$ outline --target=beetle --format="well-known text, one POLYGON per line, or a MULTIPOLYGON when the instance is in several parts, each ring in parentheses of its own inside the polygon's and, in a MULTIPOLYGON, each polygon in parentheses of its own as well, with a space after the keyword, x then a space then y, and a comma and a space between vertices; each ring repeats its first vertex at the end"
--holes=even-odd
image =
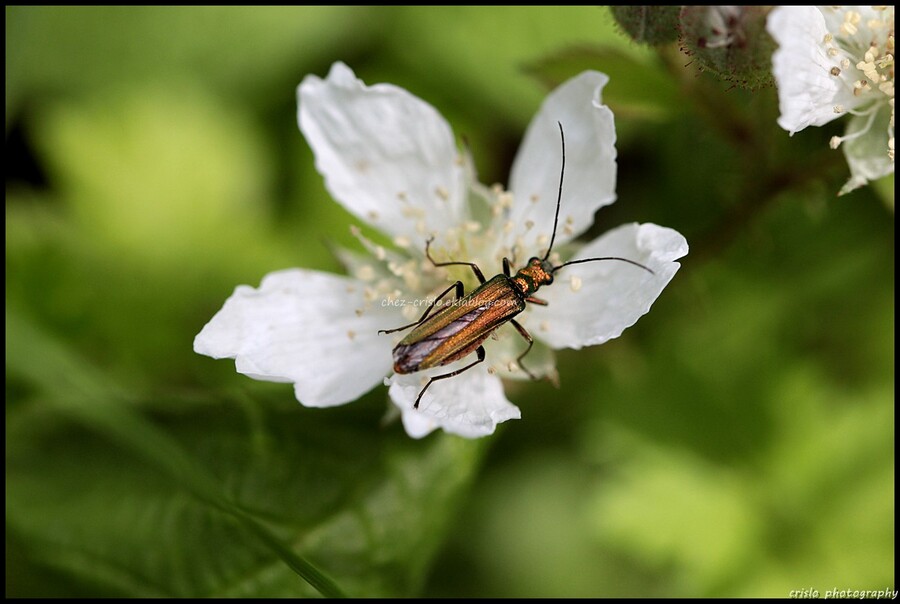
POLYGON ((458 266, 469 266, 481 285, 466 296, 462 281, 457 281, 441 293, 427 309, 418 321, 395 329, 379 330, 379 334, 393 333, 415 327, 393 348, 394 372, 400 374, 408 374, 449 364, 475 352, 477 360, 457 370, 430 378, 418 395, 414 404, 416 410, 424 393, 434 381, 454 377, 484 361, 486 355, 483 343, 495 330, 507 323, 511 324, 529 345, 517 358, 515 363, 533 379, 539 379, 521 363, 533 346, 534 340, 528 332, 514 317, 524 311, 529 303, 546 306, 547 302, 534 296, 540 287, 553 284, 555 272, 569 265, 597 261, 616 260, 628 263, 654 274, 651 269, 635 261, 619 257, 603 257, 573 260, 554 267, 549 260, 558 225, 565 169, 565 138, 562 126, 559 122, 562 150, 562 167, 552 237, 544 258, 532 257, 524 267, 512 274, 510 261, 504 257, 502 262, 503 272, 486 281, 480 268, 473 262, 437 262, 431 257, 430 248, 433 237, 427 240, 425 248, 426 257, 435 267, 458 266), (438 304, 451 290, 455 290, 455 299, 432 314, 438 304))

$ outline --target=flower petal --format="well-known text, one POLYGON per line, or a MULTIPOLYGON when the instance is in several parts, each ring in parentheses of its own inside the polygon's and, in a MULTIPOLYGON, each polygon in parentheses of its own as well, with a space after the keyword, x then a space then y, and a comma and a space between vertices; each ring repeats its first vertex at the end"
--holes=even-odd
POLYGON ((380 382, 391 368, 391 339, 376 332, 397 317, 376 306, 357 313, 366 306, 361 282, 351 279, 309 270, 293 269, 267 274, 258 290, 248 286, 238 286, 222 308, 194 339, 194 351, 215 358, 235 358, 237 371, 259 380, 295 383, 295 395, 304 406, 325 407, 338 405, 354 400, 380 382))
POLYGON ((828 32, 824 16, 819 8, 811 6, 782 6, 772 9, 767 20, 767 29, 779 46, 773 55, 773 73, 777 83, 780 113, 778 124, 792 134, 809 126, 820 126, 841 116, 845 112, 834 110, 838 106, 848 109, 855 107, 860 101, 853 96, 852 82, 846 82, 844 77, 850 77, 850 72, 840 72, 839 76, 832 75, 831 70, 836 67, 839 71, 843 55, 830 56, 825 41, 828 32))
POLYGON ((838 194, 843 195, 872 181, 894 172, 894 162, 888 154, 889 125, 891 117, 891 109, 886 103, 875 116, 852 116, 847 127, 847 135, 866 130, 864 134, 843 143, 842 147, 851 171, 851 177, 838 194))
POLYGON ((402 413, 402 420, 407 433, 414 438, 422 438, 437 428, 468 438, 476 438, 492 434, 499 423, 521 417, 520 410, 506 399, 500 378, 489 373, 485 367, 477 366, 457 376, 433 383, 424 393, 418 409, 412 406, 429 377, 445 374, 475 361, 474 354, 465 359, 447 366, 407 375, 395 374, 384 382, 390 384, 389 393, 392 400, 402 413))
POLYGON ((365 222, 388 234, 423 240, 428 234, 428 225, 460 224, 465 216, 465 174, 450 126, 433 107, 405 90, 389 84, 364 85, 345 64, 338 62, 333 65, 326 80, 308 75, 298 87, 298 123, 315 154, 317 170, 324 176, 328 190, 341 205, 365 222))
POLYGON ((594 71, 586 71, 561 85, 549 95, 529 126, 511 171, 510 188, 514 196, 513 206, 503 218, 504 224, 512 225, 503 243, 506 250, 517 241, 525 253, 539 255, 550 243, 560 182, 561 148, 559 124, 564 128, 566 147, 566 165, 559 227, 555 241, 561 244, 579 235, 592 224, 596 210, 615 201, 616 169, 615 129, 612 111, 602 103, 601 92, 608 80, 607 75, 594 71))
MULTIPOLYGON (((521 367, 525 367, 536 378, 552 377, 556 376, 555 352, 536 338, 532 347, 520 362, 516 359, 528 349, 528 343, 511 324, 501 326, 484 344, 486 351, 486 363, 497 376, 504 379, 523 380, 533 379, 521 367)), ((530 333, 533 328, 528 322, 528 314, 517 315, 516 320, 530 333)))
MULTIPOLYGON (((879 32, 870 27, 869 23, 884 20, 887 14, 886 10, 894 10, 890 7, 858 6, 821 5, 817 9, 822 13, 826 26, 830 32, 841 38, 842 46, 849 47, 862 56, 873 41, 873 33, 884 40, 887 36, 887 29, 883 29, 879 32), (848 11, 858 15, 858 20, 852 19, 858 25, 853 33, 842 27, 848 17, 848 11)), ((893 18, 888 20, 893 25, 893 18)))
POLYGON ((617 337, 649 310, 652 304, 680 267, 675 260, 687 254, 688 246, 684 237, 674 230, 652 224, 626 224, 606 233, 583 248, 573 259, 614 256, 641 263, 653 270, 653 275, 640 268, 621 261, 601 261, 574 265, 561 269, 555 276, 555 284, 537 293, 550 304, 546 307, 531 306, 529 322, 533 335, 555 348, 577 348, 600 344, 617 337))

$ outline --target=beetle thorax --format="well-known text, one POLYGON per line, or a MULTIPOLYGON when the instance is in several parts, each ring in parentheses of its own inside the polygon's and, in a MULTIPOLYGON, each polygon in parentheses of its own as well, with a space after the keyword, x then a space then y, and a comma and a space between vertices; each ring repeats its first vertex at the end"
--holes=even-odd
POLYGON ((511 279, 515 287, 524 295, 529 296, 536 292, 543 285, 550 285, 553 281, 552 266, 548 263, 537 258, 531 258, 526 266, 519 270, 511 279))

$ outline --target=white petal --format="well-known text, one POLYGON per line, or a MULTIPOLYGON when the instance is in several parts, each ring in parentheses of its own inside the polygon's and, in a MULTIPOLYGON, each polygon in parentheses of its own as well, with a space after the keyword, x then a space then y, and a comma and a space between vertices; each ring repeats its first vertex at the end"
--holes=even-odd
POLYGON ((295 383, 295 395, 304 406, 323 407, 338 405, 354 400, 380 382, 390 370, 392 341, 376 332, 398 318, 376 306, 359 313, 355 312, 365 307, 362 284, 352 279, 308 270, 292 269, 272 273, 266 276, 258 289, 247 286, 238 286, 222 308, 194 339, 194 351, 215 358, 235 358, 237 371, 259 380, 295 383))
POLYGON ((888 175, 894 172, 894 162, 888 155, 888 125, 890 121, 890 108, 886 103, 875 117, 873 123, 869 124, 869 116, 852 116, 847 126, 847 135, 868 128, 864 135, 845 142, 841 145, 851 171, 851 177, 838 194, 844 194, 864 185, 868 182, 888 175))
POLYGON ((826 22, 819 8, 808 6, 783 6, 772 9, 767 20, 767 29, 779 46, 773 55, 773 72, 778 88, 780 115, 777 123, 792 134, 809 126, 820 126, 841 116, 844 112, 835 112, 835 106, 850 110, 861 102, 852 94, 852 83, 844 79, 853 73, 849 70, 842 70, 839 76, 832 75, 831 70, 840 66, 843 55, 830 56, 824 40, 827 33, 826 22))
POLYGON ((680 267, 675 260, 687 254, 688 246, 684 237, 674 230, 652 224, 626 224, 605 234, 584 247, 573 259, 612 256, 620 257, 640 263, 654 270, 654 276, 639 267, 616 260, 592 262, 565 267, 555 274, 555 282, 545 289, 541 289, 537 295, 550 303, 547 307, 531 306, 529 324, 542 326, 531 333, 555 348, 577 348, 600 344, 618 336, 649 310, 652 304, 680 267))
POLYGON ((615 201, 616 170, 616 136, 612 111, 602 103, 601 92, 608 79, 607 75, 592 71, 586 71, 562 84, 549 95, 528 128, 511 172, 510 189, 514 196, 514 204, 510 212, 503 217, 504 223, 510 222, 512 227, 503 246, 508 248, 520 237, 524 255, 537 255, 548 246, 552 231, 560 180, 561 152, 559 122, 565 132, 566 162, 559 227, 556 238, 558 244, 570 240, 591 226, 596 210, 615 201), (527 231, 524 225, 534 223, 527 231))
POLYGON ((449 125, 433 107, 405 90, 389 84, 364 85, 344 63, 333 64, 326 80, 308 75, 298 87, 298 123, 316 156, 316 167, 325 178, 326 186, 335 199, 360 219, 388 234, 423 241, 427 237, 428 225, 456 225, 463 221, 465 193, 464 169, 449 125))
POLYGON ((389 394, 393 402, 402 411, 402 420, 407 433, 414 438, 422 438, 437 428, 468 438, 476 438, 492 434, 499 423, 521 417, 520 410, 508 401, 504 394, 502 382, 497 376, 489 374, 484 364, 472 368, 457 376, 433 383, 423 394, 418 410, 412 406, 429 377, 448 373, 476 360, 475 354, 466 358, 451 365, 409 375, 396 374, 384 382, 390 384, 389 394))
MULTIPOLYGON (((536 378, 542 378, 556 375, 555 352, 536 338, 532 347, 519 364, 517 358, 528 349, 528 343, 515 329, 512 325, 508 324, 500 327, 491 338, 485 341, 484 345, 486 350, 486 364, 493 369, 494 374, 504 379, 525 380, 533 379, 519 367, 523 366, 536 378)), ((527 313, 516 316, 516 320, 535 338, 533 331, 537 328, 535 324, 529 323, 527 313)))
MULTIPOLYGON (((872 6, 831 6, 823 5, 818 7, 824 18, 826 26, 835 36, 841 38, 842 45, 851 47, 858 51, 860 59, 874 38, 880 37, 882 42, 887 38, 887 29, 874 30, 867 25, 873 20, 880 21, 885 19, 886 11, 872 6), (849 36, 847 31, 840 29, 845 20, 848 10, 858 14, 860 18, 856 24, 858 29, 855 34, 849 36)), ((889 6, 887 10, 892 10, 889 6)))

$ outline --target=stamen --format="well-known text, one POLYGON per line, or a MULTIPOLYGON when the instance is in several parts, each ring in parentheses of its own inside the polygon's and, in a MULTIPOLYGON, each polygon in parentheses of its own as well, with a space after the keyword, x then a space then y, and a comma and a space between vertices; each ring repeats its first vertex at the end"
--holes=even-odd
POLYGON ((862 136, 869 132, 876 116, 878 112, 871 109, 878 109, 877 105, 865 112, 859 113, 853 113, 857 115, 869 115, 868 119, 864 127, 856 132, 848 134, 842 137, 833 137, 830 142, 830 147, 835 150, 841 143, 853 140, 862 136))
POLYGON ((861 20, 860 12, 849 10, 844 14, 844 20, 840 27, 841 33, 847 36, 852 36, 854 35, 859 31, 857 26, 861 20))
POLYGON ((362 265, 356 272, 356 276, 358 280, 369 282, 367 281, 372 281, 375 277, 375 272, 372 266, 368 265, 362 265))
POLYGON ((856 67, 862 71, 870 81, 876 81, 876 82, 880 80, 880 76, 874 63, 874 59, 870 61, 861 61, 857 63, 856 67))

